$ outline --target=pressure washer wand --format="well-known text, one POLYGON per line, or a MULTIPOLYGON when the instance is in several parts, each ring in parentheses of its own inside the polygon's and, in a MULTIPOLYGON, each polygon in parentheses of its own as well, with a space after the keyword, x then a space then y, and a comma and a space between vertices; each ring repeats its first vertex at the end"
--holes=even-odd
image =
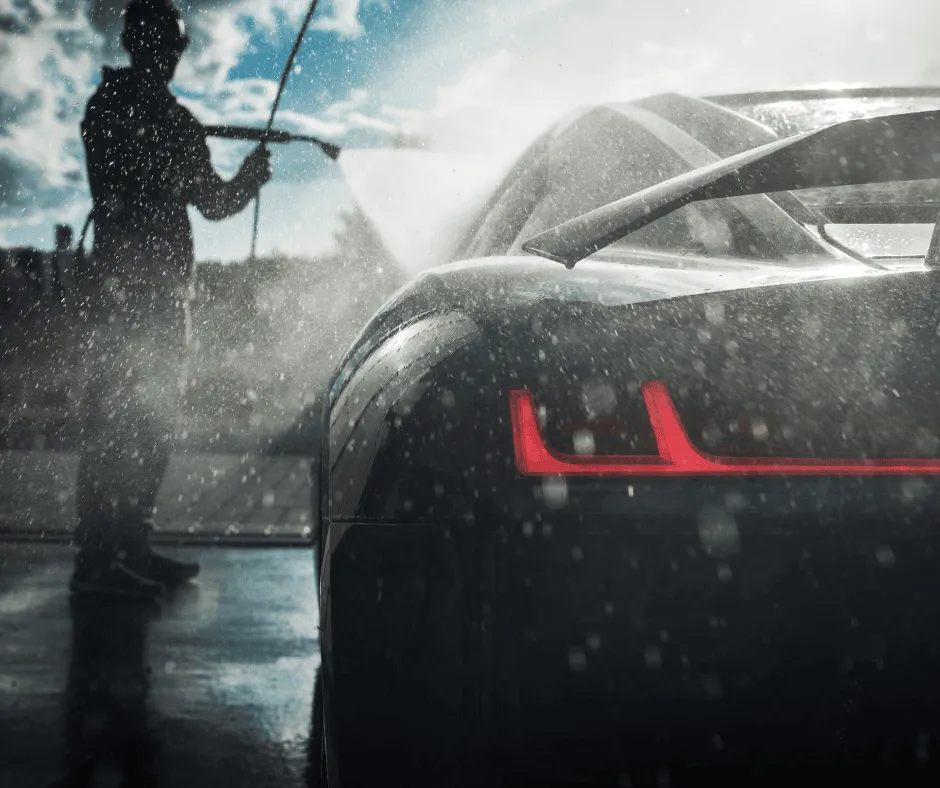
POLYGON ((343 150, 334 144, 309 135, 303 135, 272 129, 215 125, 204 127, 204 131, 207 136, 211 136, 229 139, 278 144, 293 142, 307 142, 318 146, 330 159, 335 161, 343 150))
MULTIPOLYGON (((277 90, 265 128, 269 132, 272 128, 275 116, 280 104, 287 81, 309 25, 315 13, 319 0, 312 0, 300 27, 281 74, 277 90)), ((260 192, 255 201, 252 232, 250 260, 254 261, 255 257, 260 214, 260 192)))

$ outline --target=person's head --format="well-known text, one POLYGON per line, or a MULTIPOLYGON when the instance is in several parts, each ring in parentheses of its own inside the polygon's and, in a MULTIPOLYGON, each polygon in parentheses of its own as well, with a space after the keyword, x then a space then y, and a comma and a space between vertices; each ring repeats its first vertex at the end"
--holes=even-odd
POLYGON ((181 56, 189 42, 180 13, 171 0, 131 0, 124 13, 124 24, 121 40, 123 46, 130 56, 133 68, 148 71, 168 84, 172 79, 181 56))

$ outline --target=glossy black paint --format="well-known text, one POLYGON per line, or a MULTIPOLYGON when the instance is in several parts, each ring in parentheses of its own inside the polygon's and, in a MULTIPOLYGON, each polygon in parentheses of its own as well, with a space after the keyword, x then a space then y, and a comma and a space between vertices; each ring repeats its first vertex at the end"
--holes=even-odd
POLYGON ((940 732, 933 714, 940 692, 930 664, 939 657, 936 512, 940 489, 932 479, 545 480, 519 477, 513 462, 507 391, 528 388, 546 410, 545 436, 557 448, 573 451, 572 426, 605 409, 628 426, 619 435, 597 437, 598 451, 647 452, 653 442, 637 387, 650 379, 667 383, 693 441, 710 452, 767 456, 937 456, 940 275, 929 273, 824 278, 658 300, 632 286, 624 266, 602 266, 553 277, 551 264, 506 262, 441 268, 398 296, 357 341, 331 393, 328 495, 323 498, 324 545, 321 590, 326 726, 332 778, 343 785, 366 785, 393 771, 431 785, 458 778, 501 785, 537 781, 652 784, 668 773, 673 785, 698 784, 703 777, 765 784, 823 773, 839 780, 877 769, 890 778, 924 777, 931 767, 920 756, 940 732))

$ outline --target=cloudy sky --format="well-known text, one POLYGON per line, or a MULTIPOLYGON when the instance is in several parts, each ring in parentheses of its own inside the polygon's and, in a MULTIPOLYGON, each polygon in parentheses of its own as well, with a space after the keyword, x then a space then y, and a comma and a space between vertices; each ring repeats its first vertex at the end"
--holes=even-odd
MULTIPOLYGON (((940 4, 933 0, 626 0, 323 0, 302 49, 277 121, 279 127, 312 133, 355 147, 375 146, 399 131, 419 134, 438 150, 482 152, 495 160, 510 157, 545 125, 575 105, 671 90, 695 94, 829 84, 940 84, 940 4)), ((56 220, 80 225, 89 205, 77 124, 103 65, 122 62, 117 40, 122 0, 0 0, 0 243, 49 245, 56 220)), ((279 74, 308 0, 187 0, 181 2, 193 41, 173 87, 203 121, 261 125, 266 118, 279 74)), ((312 254, 328 247, 337 211, 352 199, 341 172, 314 149, 297 145, 275 150, 275 182, 265 188, 260 249, 312 254)), ((195 223, 200 258, 240 259, 248 253, 251 212, 221 224, 195 223)), ((246 149, 239 143, 216 141, 212 151, 221 170, 231 173, 246 149)), ((402 200, 421 183, 388 183, 390 198, 402 200)))

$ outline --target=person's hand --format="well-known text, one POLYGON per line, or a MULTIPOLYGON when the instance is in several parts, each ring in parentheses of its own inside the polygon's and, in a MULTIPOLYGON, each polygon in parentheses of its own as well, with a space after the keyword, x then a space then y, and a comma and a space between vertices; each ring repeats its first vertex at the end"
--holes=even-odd
POLYGON ((270 153, 264 144, 260 144, 244 161, 239 172, 239 177, 250 184, 257 190, 270 180, 272 176, 270 153))

